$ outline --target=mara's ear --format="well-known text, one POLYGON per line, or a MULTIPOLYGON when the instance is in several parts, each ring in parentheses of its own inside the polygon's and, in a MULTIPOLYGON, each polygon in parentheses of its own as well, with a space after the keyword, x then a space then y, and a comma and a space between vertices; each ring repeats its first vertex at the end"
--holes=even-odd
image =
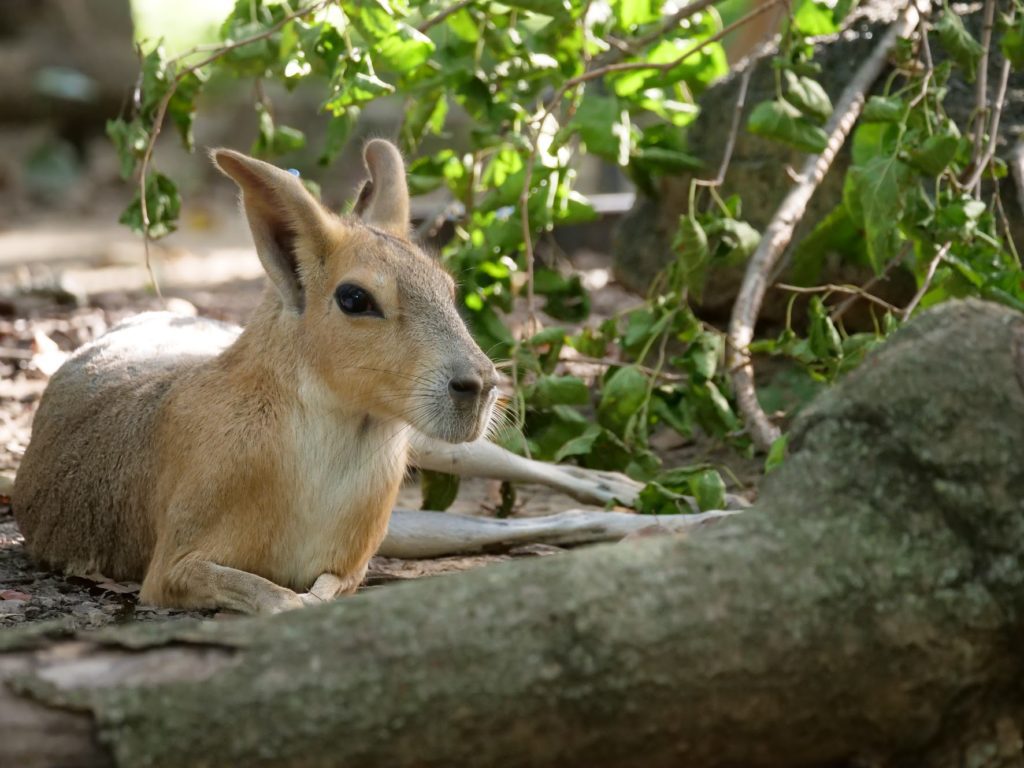
POLYGON ((231 150, 218 149, 211 152, 212 158, 218 168, 237 183, 242 193, 242 201, 258 254, 263 266, 278 290, 286 307, 297 312, 304 311, 304 298, 300 254, 304 251, 324 259, 330 247, 330 216, 312 196, 296 176, 272 165, 231 150))
POLYGON ((359 194, 354 210, 365 222, 397 236, 407 238, 409 230, 409 196, 403 160, 397 148, 385 139, 373 139, 364 146, 364 161, 370 177, 364 184, 359 194))

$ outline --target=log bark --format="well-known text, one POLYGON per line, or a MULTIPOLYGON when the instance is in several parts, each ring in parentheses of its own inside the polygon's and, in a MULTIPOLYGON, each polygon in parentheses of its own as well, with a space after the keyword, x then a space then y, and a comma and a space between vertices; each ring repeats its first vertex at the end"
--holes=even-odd
POLYGON ((66 718, 65 739, 78 733, 80 765, 105 760, 123 766, 703 766, 1020 766, 1024 708, 1020 640, 1024 615, 1024 317, 1005 308, 971 302, 947 304, 912 321, 851 375, 805 410, 791 433, 791 456, 767 480, 758 506, 681 536, 638 540, 381 589, 332 604, 268 618, 169 626, 142 625, 71 638, 10 634, 0 637, 0 765, 68 765, 33 761, 47 742, 6 739, 13 718, 26 735, 44 732, 31 713, 66 718))

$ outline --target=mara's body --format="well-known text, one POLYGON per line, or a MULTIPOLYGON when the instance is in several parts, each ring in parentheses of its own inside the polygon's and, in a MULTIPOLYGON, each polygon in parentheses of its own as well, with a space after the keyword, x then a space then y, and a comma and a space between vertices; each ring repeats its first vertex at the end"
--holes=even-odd
MULTIPOLYGON (((189 596, 170 580, 158 578, 183 550, 197 553, 221 565, 253 573, 293 590, 304 591, 324 572, 357 576, 382 539, 405 466, 407 442, 400 424, 359 413, 332 413, 325 396, 297 362, 253 367, 249 353, 251 341, 232 327, 209 320, 154 313, 133 318, 77 352, 52 379, 36 416, 32 441, 19 472, 18 519, 33 557, 77 575, 98 572, 117 579, 144 580, 151 558, 156 560, 142 595, 146 601, 187 605, 189 596), (178 530, 165 530, 157 549, 157 531, 169 523, 178 530), (210 509, 218 510, 216 525, 207 524, 210 509)), ((261 338, 262 318, 256 318, 247 333, 261 338)))
POLYGON ((278 611, 314 599, 323 599, 354 590, 386 532, 388 520, 405 469, 411 429, 452 443, 476 439, 486 427, 494 398, 494 368, 468 335, 453 306, 451 278, 406 240, 407 194, 398 153, 379 140, 366 148, 371 180, 359 219, 338 219, 320 208, 291 175, 233 153, 218 153, 217 162, 239 183, 259 254, 274 284, 244 331, 213 321, 155 313, 136 317, 75 353, 50 381, 35 419, 32 439, 16 478, 13 507, 33 557, 71 573, 100 572, 115 578, 143 579, 142 599, 162 605, 227 607, 245 611, 278 611))

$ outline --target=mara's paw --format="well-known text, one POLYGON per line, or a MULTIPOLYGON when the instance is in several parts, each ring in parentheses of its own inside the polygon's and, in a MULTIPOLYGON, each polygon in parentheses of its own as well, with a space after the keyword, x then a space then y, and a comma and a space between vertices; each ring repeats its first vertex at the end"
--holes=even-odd
POLYGON ((354 593, 361 582, 365 569, 358 574, 348 577, 341 577, 331 573, 324 573, 319 576, 307 592, 299 595, 304 605, 316 605, 331 601, 343 595, 354 593))
POLYGON ((276 614, 301 608, 306 604, 301 595, 289 590, 283 590, 279 591, 267 596, 261 600, 257 612, 261 614, 276 614))

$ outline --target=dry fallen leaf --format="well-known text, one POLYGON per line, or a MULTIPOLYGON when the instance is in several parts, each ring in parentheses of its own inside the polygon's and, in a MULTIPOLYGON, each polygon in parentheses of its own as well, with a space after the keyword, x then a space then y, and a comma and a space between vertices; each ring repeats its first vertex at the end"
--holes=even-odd
POLYGON ((58 345, 43 332, 38 330, 33 333, 32 354, 31 365, 47 376, 52 376, 60 367, 68 357, 68 353, 62 351, 58 345))
POLYGON ((139 592, 141 585, 134 582, 117 582, 99 573, 90 573, 82 576, 82 578, 91 581, 99 588, 109 592, 113 592, 119 594, 131 594, 139 592))

